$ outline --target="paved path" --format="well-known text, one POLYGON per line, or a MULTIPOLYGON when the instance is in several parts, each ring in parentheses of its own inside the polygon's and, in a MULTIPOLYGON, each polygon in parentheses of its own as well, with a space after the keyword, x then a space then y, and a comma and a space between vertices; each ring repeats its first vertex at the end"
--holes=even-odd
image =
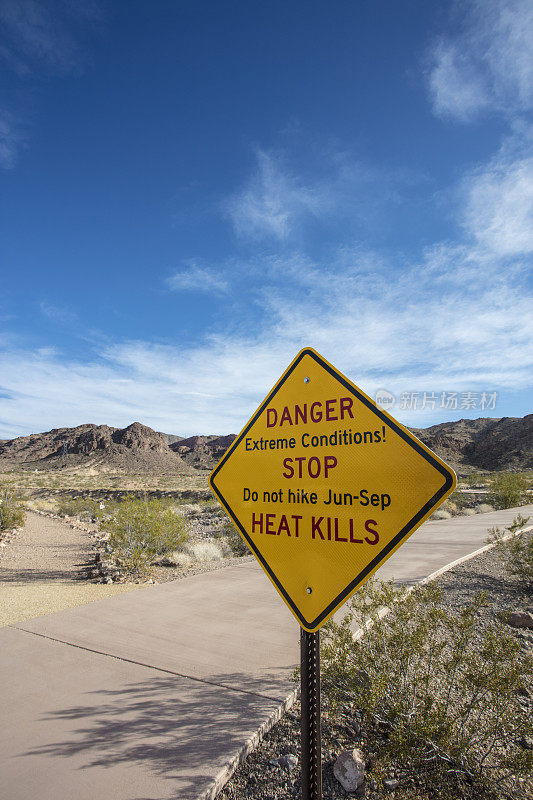
POLYGON ((78 529, 63 521, 54 519, 27 511, 25 527, 6 547, 0 549, 0 626, 109 597, 137 588, 136 584, 95 584, 79 580, 81 566, 90 558, 92 541, 89 533, 78 529))
MULTIPOLYGON (((156 586, 28 621, 0 630, 0 671, 5 723, 0 734, 2 789, 4 800, 23 800, 36 795, 41 800, 88 800, 105 796, 123 800, 192 800, 205 795, 217 775, 293 687, 289 677, 298 658, 298 626, 258 566, 248 563, 156 586)), ((508 524, 518 512, 512 510, 425 524, 383 567, 379 577, 413 582, 484 545, 488 526, 508 524)), ((532 505, 519 509, 523 515, 533 515, 532 505)))

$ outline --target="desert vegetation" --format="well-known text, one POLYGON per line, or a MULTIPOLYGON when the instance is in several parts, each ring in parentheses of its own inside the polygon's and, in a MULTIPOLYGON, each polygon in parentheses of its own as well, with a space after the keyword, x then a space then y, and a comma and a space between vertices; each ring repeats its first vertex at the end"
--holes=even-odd
MULTIPOLYGON (((323 797, 332 800, 341 800, 349 795, 370 800, 444 798, 448 800, 519 800, 533 796, 533 733, 531 707, 533 692, 533 640, 530 584, 518 567, 533 535, 522 530, 529 520, 519 515, 505 531, 488 531, 493 548, 455 568, 431 583, 410 588, 372 580, 362 587, 348 604, 346 617, 328 622, 321 632, 323 797), (348 779, 354 783, 347 789, 335 768, 344 756, 358 765, 348 779)), ((240 768, 221 794, 221 800, 240 798, 255 800, 268 796, 286 800, 299 795, 300 710, 297 702, 240 768)))
POLYGON ((519 700, 525 688, 524 675, 531 676, 532 657, 523 653, 515 636, 496 623, 485 626, 481 632, 475 622, 485 601, 484 595, 477 595, 458 613, 451 613, 441 601, 441 591, 435 586, 416 587, 413 591, 395 591, 392 582, 383 584, 368 582, 351 601, 349 612, 340 623, 329 622, 324 630, 322 654, 323 688, 329 712, 334 719, 348 703, 357 707, 363 722, 374 724, 385 733, 380 746, 380 764, 385 771, 389 762, 408 761, 410 771, 424 772, 426 785, 436 791, 445 784, 458 796, 469 794, 472 784, 508 788, 518 777, 528 775, 533 765, 533 753, 519 744, 522 737, 532 736, 533 730, 519 700), (359 627, 372 628, 365 637, 352 632, 359 627), (387 607, 392 610, 383 617, 379 612, 387 607))
POLYGON ((525 589, 531 594, 533 587, 533 537, 526 532, 515 535, 526 526, 530 518, 519 514, 507 528, 503 530, 497 527, 489 529, 488 542, 494 544, 497 553, 503 562, 506 574, 517 579, 524 584, 525 589))
POLYGON ((24 500, 12 484, 6 482, 0 483, 0 532, 19 527, 23 525, 25 517, 24 500))
POLYGON ((531 482, 526 474, 517 472, 511 472, 507 471, 498 473, 492 477, 489 484, 490 490, 488 496, 488 502, 497 509, 511 508, 520 505, 525 502, 528 496, 528 491, 531 487, 531 482))
POLYGON ((42 495, 28 502, 31 509, 62 517, 79 525, 90 525, 95 538, 96 562, 89 570, 89 578, 104 582, 155 579, 159 581, 169 580, 191 570, 214 566, 226 559, 250 554, 248 549, 234 527, 227 519, 217 500, 213 498, 189 497, 191 491, 158 497, 152 492, 120 492, 95 495, 89 494, 42 495))
POLYGON ((162 500, 130 498, 116 505, 112 513, 107 516, 103 524, 108 535, 107 542, 110 554, 117 564, 126 572, 132 575, 149 575, 152 562, 157 558, 182 548, 188 537, 186 521, 183 516, 175 513, 162 500))

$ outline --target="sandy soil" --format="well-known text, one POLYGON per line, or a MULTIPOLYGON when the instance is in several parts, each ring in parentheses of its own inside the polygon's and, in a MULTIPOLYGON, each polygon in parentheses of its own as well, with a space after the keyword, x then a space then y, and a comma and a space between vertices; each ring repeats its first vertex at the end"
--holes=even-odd
POLYGON ((21 533, 0 551, 0 627, 71 607, 95 601, 138 588, 137 584, 94 584, 80 580, 80 568, 90 558, 92 538, 88 532, 78 530, 61 521, 28 512, 25 526, 21 533))

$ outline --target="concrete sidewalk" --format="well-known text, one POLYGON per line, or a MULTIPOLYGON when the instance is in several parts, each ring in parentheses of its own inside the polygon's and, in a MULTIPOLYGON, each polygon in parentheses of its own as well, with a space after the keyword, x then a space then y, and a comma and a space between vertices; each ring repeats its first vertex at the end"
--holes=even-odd
MULTIPOLYGON (((240 565, 137 591, 0 629, 0 669, 5 723, 2 728, 0 748, 3 796, 8 800, 24 800, 37 794, 40 800, 89 800, 105 794, 119 800, 194 800, 208 792, 215 778, 294 687, 289 677, 298 659, 299 627, 258 565, 249 561, 240 565)), ((510 510, 425 524, 379 571, 378 577, 414 582, 484 545, 489 526, 509 524, 519 510, 510 510)), ((519 509, 524 516, 533 515, 533 504, 519 509)))

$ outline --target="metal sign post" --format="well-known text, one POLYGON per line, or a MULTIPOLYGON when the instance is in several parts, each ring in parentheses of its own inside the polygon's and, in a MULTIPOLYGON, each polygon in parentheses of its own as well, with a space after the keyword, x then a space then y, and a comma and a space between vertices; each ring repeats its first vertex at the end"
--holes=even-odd
POLYGON ((302 785, 302 800, 322 800, 321 736, 320 697, 320 632, 309 633, 301 627, 300 645, 301 655, 301 763, 302 785))

